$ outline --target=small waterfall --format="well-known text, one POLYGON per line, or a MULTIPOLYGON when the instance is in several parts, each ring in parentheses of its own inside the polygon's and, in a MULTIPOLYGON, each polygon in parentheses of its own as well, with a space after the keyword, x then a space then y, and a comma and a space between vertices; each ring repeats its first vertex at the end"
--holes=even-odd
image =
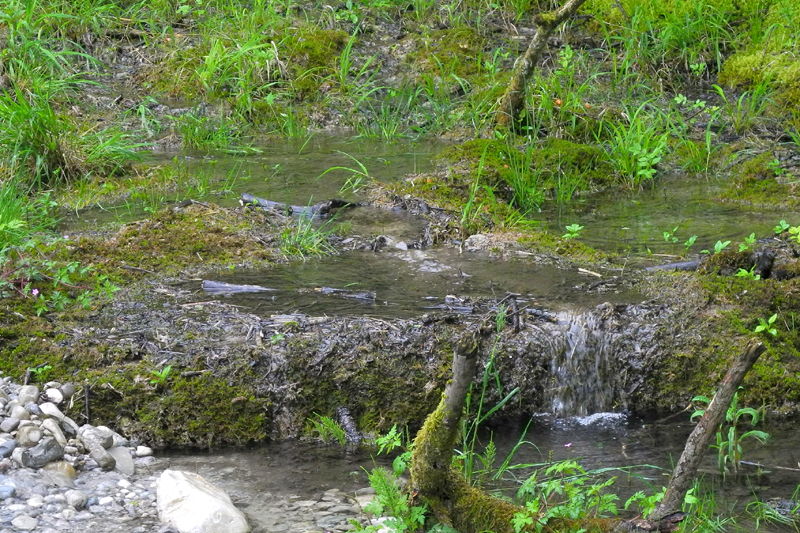
POLYGON ((613 410, 619 402, 618 386, 620 369, 617 360, 614 343, 615 333, 608 330, 606 321, 609 315, 605 304, 592 311, 581 313, 561 313, 558 317, 558 329, 563 331, 562 341, 556 343, 550 369, 552 384, 550 391, 552 395, 551 404, 552 412, 559 417, 574 416, 581 416, 613 410))

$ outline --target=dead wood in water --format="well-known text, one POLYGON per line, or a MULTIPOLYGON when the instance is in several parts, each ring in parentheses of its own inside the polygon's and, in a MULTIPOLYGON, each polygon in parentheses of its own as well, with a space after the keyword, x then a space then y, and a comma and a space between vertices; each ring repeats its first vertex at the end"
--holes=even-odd
POLYGON ((672 474, 663 499, 650 516, 656 518, 663 517, 680 509, 686 494, 695 478, 701 461, 716 433, 717 429, 724 420, 734 395, 746 374, 766 349, 762 343, 752 340, 741 354, 736 358, 704 414, 687 440, 684 450, 672 474))
POLYGON ((359 202, 350 202, 338 199, 330 199, 307 206, 296 206, 285 203, 273 201, 255 196, 248 193, 242 193, 240 199, 240 205, 254 207, 274 212, 281 215, 311 216, 324 217, 332 214, 333 210, 357 207, 364 205, 359 202))

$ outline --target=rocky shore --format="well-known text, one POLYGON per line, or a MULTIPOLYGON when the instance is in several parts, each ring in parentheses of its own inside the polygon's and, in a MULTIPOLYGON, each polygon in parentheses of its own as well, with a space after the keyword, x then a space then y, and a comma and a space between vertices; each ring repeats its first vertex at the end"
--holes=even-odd
MULTIPOLYGON (((43 533, 163 533, 192 531, 212 533, 209 529, 189 529, 184 520, 199 514, 184 506, 185 501, 197 503, 199 496, 187 491, 197 489, 206 494, 215 490, 197 475, 168 469, 170 460, 156 458, 151 448, 130 440, 104 426, 80 425, 62 412, 60 406, 72 400, 76 390, 75 385, 50 382, 40 386, 15 384, 8 376, 0 379, 0 533, 33 531, 43 533)), ((240 514, 245 525, 236 530, 213 528, 214 533, 250 530, 265 533, 298 533, 347 530, 352 528, 350 519, 367 520, 362 510, 370 498, 370 488, 349 496, 337 489, 329 489, 310 499, 291 494, 264 493, 257 501, 238 501, 234 504, 221 490, 217 501, 202 503, 220 517, 227 500, 228 512, 240 514)))

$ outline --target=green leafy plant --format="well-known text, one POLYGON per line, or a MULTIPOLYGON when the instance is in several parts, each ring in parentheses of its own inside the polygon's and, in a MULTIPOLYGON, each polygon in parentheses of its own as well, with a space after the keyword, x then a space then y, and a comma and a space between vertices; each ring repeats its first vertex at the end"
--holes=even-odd
POLYGON ((785 220, 781 220, 773 229, 774 233, 776 234, 780 234, 786 231, 788 231, 791 226, 791 225, 786 222, 785 220))
POLYGON ((751 233, 749 236, 745 237, 744 242, 739 244, 739 252, 743 252, 749 250, 751 246, 755 244, 756 240, 755 233, 751 233))
POLYGON ((578 519, 603 517, 617 514, 617 495, 605 491, 615 483, 615 477, 591 484, 592 478, 576 461, 567 460, 553 464, 546 469, 542 480, 538 479, 538 471, 524 481, 517 493, 517 498, 525 502, 527 513, 517 513, 511 522, 517 532, 528 526, 532 526, 535 531, 548 531, 547 524, 551 519, 557 518, 578 519))
POLYGON ((773 326, 776 320, 778 315, 775 313, 767 319, 759 318, 759 324, 755 327, 754 332, 757 333, 765 332, 770 334, 773 336, 777 336, 777 329, 773 326))
MULTIPOLYGON (((730 240, 724 241, 719 240, 715 243, 714 248, 714 254, 718 254, 728 247, 731 243, 731 241, 730 240)), ((702 250, 701 253, 709 253, 709 250, 705 249, 707 250, 702 250)))
POLYGON ((565 239, 571 239, 576 238, 579 236, 581 229, 582 231, 585 227, 576 223, 564 227, 568 232, 561 237, 565 239))
POLYGON ((170 374, 172 369, 172 365, 168 365, 160 370, 152 369, 150 374, 154 377, 150 380, 150 384, 158 385, 166 382, 170 374))
POLYGON ((375 532, 382 528, 386 528, 393 533, 398 533, 418 531, 424 523, 427 504, 420 506, 410 504, 408 493, 402 489, 400 481, 397 476, 387 469, 379 467, 371 470, 368 474, 369 483, 376 491, 374 499, 366 506, 365 511, 375 516, 383 516, 388 518, 383 523, 365 527, 355 520, 350 521, 357 531, 375 532))
POLYGON ((314 418, 308 418, 307 421, 311 423, 315 432, 322 441, 326 443, 333 441, 337 443, 341 446, 345 446, 346 442, 346 431, 337 421, 329 417, 314 413, 314 418))
POLYGON ((678 230, 678 227, 674 227, 671 231, 666 231, 662 232, 663 236, 665 242, 669 243, 673 243, 673 244, 678 242, 678 238, 673 234, 678 230))
MULTIPOLYGON (((718 466, 721 473, 738 475, 739 468, 743 453, 742 443, 747 440, 754 439, 763 444, 769 439, 769 434, 759 430, 751 430, 741 433, 739 426, 748 417, 751 426, 756 426, 760 419, 760 414, 758 410, 748 407, 739 407, 737 390, 726 412, 725 420, 718 428, 716 434, 716 444, 711 446, 718 451, 718 466)), ((707 405, 711 404, 711 398, 701 395, 693 397, 692 401, 707 405)), ((706 408, 698 408, 691 414, 691 421, 705 414, 706 408)))
POLYGON ((740 268, 735 275, 736 277, 740 277, 749 279, 754 280, 760 280, 760 274, 755 274, 754 269, 755 269, 755 265, 748 270, 740 268))
POLYGON ((52 366, 48 364, 45 364, 34 367, 29 367, 26 371, 36 376, 36 380, 43 383, 46 382, 52 369, 52 366))
POLYGON ((687 239, 684 243, 684 248, 686 250, 684 251, 688 253, 690 249, 694 244, 695 243, 698 236, 697 235, 693 235, 687 239))

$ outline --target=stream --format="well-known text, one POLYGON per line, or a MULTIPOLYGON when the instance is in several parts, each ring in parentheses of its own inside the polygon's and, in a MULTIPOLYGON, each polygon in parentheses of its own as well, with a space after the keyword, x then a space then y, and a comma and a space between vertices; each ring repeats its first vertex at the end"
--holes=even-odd
MULTIPOLYGON (((294 501, 319 500, 326 491, 336 489, 351 495, 368 485, 366 471, 378 465, 390 468, 390 460, 384 456, 375 456, 377 450, 364 447, 354 450, 309 442, 288 441, 264 445, 251 449, 222 449, 203 454, 174 454, 169 456, 170 467, 195 472, 226 490, 246 514, 256 532, 279 533, 286 531, 285 524, 275 518, 275 508, 269 504, 270 498, 294 501)), ((605 469, 599 478, 618 477, 611 491, 620 496, 619 508, 636 490, 651 493, 666 485, 671 467, 677 459, 692 428, 687 416, 663 424, 653 424, 610 413, 556 420, 545 416, 535 417, 525 438, 534 445, 521 446, 511 464, 546 464, 550 461, 577 460, 586 471, 605 469)), ((743 531, 752 531, 755 525, 742 512, 755 493, 762 500, 773 497, 787 498, 793 494, 800 482, 800 472, 771 468, 777 466, 800 469, 800 429, 774 425, 763 428, 771 433, 771 440, 765 446, 745 444, 744 460, 768 465, 759 475, 754 467, 738 480, 721 478, 715 466, 716 455, 710 450, 702 468, 702 490, 714 491, 719 513, 735 517, 743 531)), ((519 439, 524 428, 497 428, 496 433, 482 432, 481 445, 493 438, 498 450, 495 466, 499 466, 519 439)), ((487 487, 512 497, 523 480, 533 472, 534 468, 510 470, 500 482, 488 482, 487 487)), ((766 527, 762 524, 758 531, 780 532, 793 530, 775 525, 766 527)))
MULTIPOLYGON (((499 298, 515 292, 522 306, 546 309, 567 325, 580 323, 573 317, 601 303, 638 303, 643 297, 634 291, 622 289, 600 294, 585 289, 592 276, 550 265, 497 260, 487 253, 465 251, 453 245, 419 250, 389 247, 379 252, 354 250, 340 255, 293 262, 262 272, 235 271, 214 280, 270 288, 269 292, 210 295, 264 316, 299 312, 307 315, 366 316, 389 319, 414 317, 462 302, 499 298), (322 292, 322 288, 375 293, 375 300, 360 300, 322 292)), ((601 195, 566 208, 550 207, 535 215, 554 232, 573 222, 586 226, 579 239, 596 248, 624 254, 681 254, 687 237, 698 235, 693 252, 712 247, 717 239, 738 241, 752 232, 766 236, 778 220, 799 215, 711 202, 716 183, 670 175, 645 192, 601 195), (677 243, 666 242, 661 233, 676 228, 677 243)), ((162 164, 174 160, 195 169, 212 172, 221 179, 231 171, 251 178, 236 181, 231 198, 219 202, 231 206, 240 192, 300 205, 334 197, 351 173, 337 171, 318 177, 333 165, 358 167, 344 152, 359 160, 379 180, 397 179, 406 174, 431 170, 430 159, 444 144, 349 142, 316 136, 307 141, 277 141, 255 156, 210 158, 189 154, 158 154, 153 157, 162 164)), ((636 467, 608 474, 620 476, 615 488, 623 501, 636 491, 663 487, 691 429, 688 412, 665 425, 631 419, 620 413, 595 414, 608 408, 609 400, 587 398, 593 392, 603 395, 602 386, 593 384, 570 401, 583 405, 582 417, 535 417, 526 437, 536 446, 524 446, 514 461, 527 464, 578 458, 585 469, 636 467)), ((364 470, 373 467, 372 449, 348 450, 306 442, 286 441, 245 449, 226 449, 203 453, 176 453, 168 456, 172 468, 194 471, 226 490, 245 512, 257 532, 281 533, 288 528, 274 519, 274 508, 260 504, 267 494, 302 500, 318 499, 326 490, 335 489, 349 493, 368 485, 364 470)), ((706 455, 704 484, 716 491, 721 512, 740 513, 738 502, 750 499, 755 492, 762 499, 773 497, 790 498, 800 483, 799 471, 775 469, 735 481, 717 475, 713 450, 706 455)), ((363 236, 388 235, 396 242, 413 239, 422 229, 420 221, 403 213, 366 209, 355 209, 338 221, 351 224, 352 232, 363 236)), ((746 444, 745 459, 772 467, 800 468, 800 430, 790 426, 765 427, 773 436, 766 446, 746 444)), ((521 428, 494 428, 500 463, 519 438, 521 428)), ((65 230, 96 224, 111 216, 107 211, 90 210, 66 222, 65 230)), ((521 470, 492 486, 511 495, 524 476, 521 470)), ((188 280, 181 287, 197 292, 197 301, 210 298, 201 290, 201 280, 188 280)), ((577 328, 570 343, 603 351, 585 339, 576 340, 586 328, 577 328)), ((562 412, 563 406, 555 400, 552 412, 562 412)), ((484 433, 483 444, 491 437, 484 433)))

